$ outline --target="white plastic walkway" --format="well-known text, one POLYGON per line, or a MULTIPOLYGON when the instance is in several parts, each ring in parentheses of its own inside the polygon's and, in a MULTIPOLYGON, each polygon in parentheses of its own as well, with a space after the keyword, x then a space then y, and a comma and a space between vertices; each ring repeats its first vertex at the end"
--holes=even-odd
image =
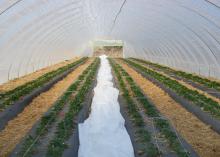
POLYGON ((118 101, 118 97, 119 93, 118 89, 114 88, 112 80, 111 68, 109 64, 106 56, 100 56, 101 60, 101 66, 98 72, 97 85, 94 90, 94 95, 91 108, 91 113, 88 119, 83 123, 79 125, 79 134, 80 144, 78 156, 81 157, 134 157, 134 153, 131 141, 126 129, 124 125, 125 121, 120 113, 120 109, 118 101))

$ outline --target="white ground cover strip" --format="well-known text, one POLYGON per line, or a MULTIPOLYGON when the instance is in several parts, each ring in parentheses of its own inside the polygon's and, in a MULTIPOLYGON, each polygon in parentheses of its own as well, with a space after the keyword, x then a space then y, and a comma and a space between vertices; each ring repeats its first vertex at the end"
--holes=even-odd
POLYGON ((80 157, 134 157, 134 152, 132 144, 129 136, 125 127, 125 121, 122 116, 120 112, 120 107, 118 101, 119 90, 113 87, 111 68, 108 61, 106 56, 100 56, 101 60, 101 66, 98 72, 97 81, 97 85, 94 90, 94 96, 92 102, 91 108, 91 112, 89 118, 79 125, 79 139, 80 143, 78 155, 80 157))

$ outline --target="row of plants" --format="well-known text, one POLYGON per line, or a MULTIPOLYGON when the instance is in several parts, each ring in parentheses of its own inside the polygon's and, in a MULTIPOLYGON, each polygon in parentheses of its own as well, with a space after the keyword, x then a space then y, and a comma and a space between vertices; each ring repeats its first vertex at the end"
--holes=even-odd
POLYGON ((94 69, 99 63, 98 59, 96 59, 93 63, 89 65, 87 69, 83 71, 83 72, 74 83, 69 86, 69 87, 63 94, 55 103, 48 113, 43 116, 39 122, 39 123, 35 131, 34 135, 29 135, 25 140, 20 151, 19 156, 31 156, 34 150, 36 145, 37 145, 37 141, 40 136, 45 135, 48 131, 49 126, 56 122, 58 114, 62 111, 65 105, 66 105, 76 97, 72 96, 81 86, 87 77, 91 76, 89 75, 90 71, 94 69))
POLYGON ((126 102, 128 113, 133 125, 135 126, 136 130, 135 134, 137 137, 137 142, 141 144, 142 148, 138 151, 148 156, 155 157, 159 156, 160 153, 156 146, 153 144, 152 140, 152 136, 151 134, 145 127, 144 121, 137 108, 135 103, 130 95, 128 90, 123 79, 123 77, 120 71, 119 70, 119 66, 111 59, 109 59, 110 63, 112 67, 116 77, 121 91, 122 91, 122 95, 126 102))
POLYGON ((38 78, 23 85, 19 86, 12 90, 0 94, 0 109, 3 109, 17 101, 23 96, 24 96, 30 93, 35 89, 42 86, 46 83, 51 80, 55 77, 63 73, 69 69, 70 69, 84 62, 89 58, 86 57, 84 57, 76 61, 65 66, 61 67, 56 70, 49 72, 43 75, 38 78))
POLYGON ((155 79, 163 84, 172 90, 180 96, 183 97, 199 107, 204 111, 209 113, 211 115, 216 118, 220 118, 220 106, 217 102, 210 98, 209 98, 195 90, 190 89, 178 82, 178 81, 171 79, 168 77, 148 68, 141 65, 132 61, 127 59, 123 59, 123 61, 124 61, 131 66, 139 70, 144 74, 155 79))
POLYGON ((142 63, 149 65, 155 68, 157 68, 164 71, 168 72, 175 75, 186 79, 189 80, 196 82, 209 88, 213 88, 217 90, 218 91, 220 91, 220 82, 214 81, 206 78, 200 77, 200 76, 189 73, 187 73, 183 71, 175 70, 169 67, 158 64, 143 60, 134 58, 131 58, 131 59, 139 62, 142 63))
POLYGON ((146 115, 154 121, 156 128, 161 132, 159 133, 163 134, 169 143, 171 149, 180 157, 185 157, 189 156, 189 152, 186 151, 182 146, 177 135, 170 125, 170 123, 165 118, 161 116, 157 109, 156 110, 155 106, 150 103, 147 98, 142 91, 136 84, 132 78, 129 75, 121 66, 117 64, 117 68, 120 72, 125 78, 127 82, 127 85, 129 85, 132 92, 137 99, 138 102, 142 105, 145 110, 146 115))
POLYGON ((73 100, 70 101, 70 106, 68 111, 65 115, 64 119, 60 122, 59 123, 56 129, 57 130, 54 137, 53 138, 50 142, 47 151, 47 156, 50 157, 58 157, 62 156, 63 151, 69 146, 64 142, 73 134, 73 131, 77 124, 74 122, 74 118, 81 109, 86 96, 86 95, 91 87, 92 84, 95 78, 98 67, 100 63, 100 59, 96 59, 96 62, 94 66, 93 65, 89 72, 89 73, 80 89, 79 88, 78 92, 73 100))

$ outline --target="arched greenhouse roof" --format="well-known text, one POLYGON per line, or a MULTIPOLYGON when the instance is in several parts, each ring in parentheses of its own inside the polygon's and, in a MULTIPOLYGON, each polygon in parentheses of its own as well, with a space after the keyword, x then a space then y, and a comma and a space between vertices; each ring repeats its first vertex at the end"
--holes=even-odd
POLYGON ((86 56, 92 54, 91 42, 97 39, 105 39, 122 40, 124 43, 124 57, 131 57, 144 58, 147 60, 159 63, 187 71, 220 78, 220 2, 217 0, 61 0, 0 0, 0 72, 2 76, 0 82, 6 82, 10 72, 10 78, 15 78, 18 74, 23 75, 34 70, 77 56, 86 56))

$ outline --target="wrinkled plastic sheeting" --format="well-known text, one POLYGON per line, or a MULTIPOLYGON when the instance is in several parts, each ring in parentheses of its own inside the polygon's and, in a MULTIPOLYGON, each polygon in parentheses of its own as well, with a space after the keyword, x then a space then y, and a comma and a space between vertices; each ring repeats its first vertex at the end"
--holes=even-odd
POLYGON ((92 51, 88 49, 83 50, 84 44, 89 46, 89 42, 96 39, 116 39, 123 40, 128 47, 124 52, 125 57, 135 57, 166 65, 186 71, 212 77, 220 78, 220 4, 219 0, 142 0, 138 1, 132 0, 59 0, 32 0, 28 1, 22 0, 0 0, 0 84, 14 78, 19 77, 55 63, 71 58, 75 56, 90 55, 92 51))
POLYGON ((91 113, 88 119, 83 123, 79 125, 79 136, 80 144, 78 157, 134 157, 134 152, 130 138, 125 127, 125 121, 120 113, 120 107, 118 101, 118 97, 119 93, 118 89, 114 88, 113 86, 111 70, 109 63, 105 56, 101 56, 101 66, 98 73, 97 81, 97 85, 94 90, 94 95, 91 107, 91 113))

